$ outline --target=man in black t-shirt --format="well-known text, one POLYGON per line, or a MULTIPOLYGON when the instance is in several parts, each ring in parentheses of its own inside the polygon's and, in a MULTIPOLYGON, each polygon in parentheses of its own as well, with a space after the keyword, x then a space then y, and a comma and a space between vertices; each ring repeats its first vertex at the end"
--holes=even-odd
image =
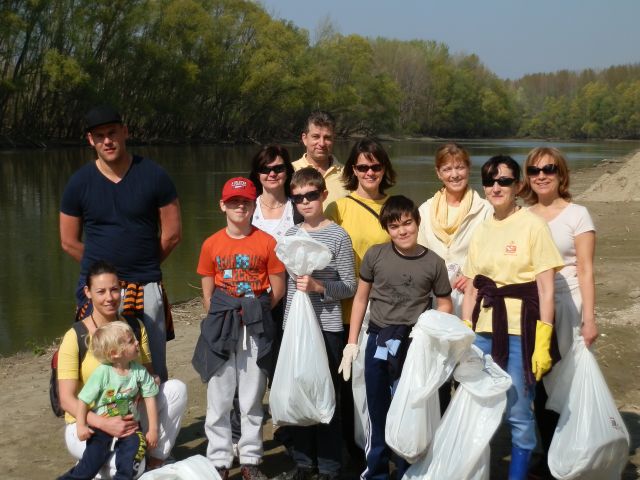
POLYGON ((88 269, 96 260, 104 260, 116 266, 120 280, 126 282, 126 300, 121 308, 129 309, 143 320, 147 331, 155 373, 165 382, 168 377, 166 362, 166 348, 167 332, 165 321, 166 296, 161 285, 162 276, 160 265, 181 240, 181 222, 179 201, 174 184, 162 168, 151 160, 127 153, 126 144, 128 130, 119 113, 110 106, 97 106, 85 116, 87 140, 96 152, 97 158, 77 171, 71 178, 64 190, 60 210, 60 233, 62 249, 81 264, 80 278, 77 292, 79 312, 84 315, 90 314, 83 307, 89 307, 82 291, 88 269), (139 300, 144 299, 144 310, 139 300))

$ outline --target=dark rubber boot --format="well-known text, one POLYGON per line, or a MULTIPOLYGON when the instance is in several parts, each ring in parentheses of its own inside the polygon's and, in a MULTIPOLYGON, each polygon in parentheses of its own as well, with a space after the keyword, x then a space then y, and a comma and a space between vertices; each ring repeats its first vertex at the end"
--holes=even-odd
POLYGON ((511 462, 509 468, 509 473, 508 480, 527 480, 528 469, 532 451, 530 450, 525 450, 518 447, 512 447, 511 454, 511 462))

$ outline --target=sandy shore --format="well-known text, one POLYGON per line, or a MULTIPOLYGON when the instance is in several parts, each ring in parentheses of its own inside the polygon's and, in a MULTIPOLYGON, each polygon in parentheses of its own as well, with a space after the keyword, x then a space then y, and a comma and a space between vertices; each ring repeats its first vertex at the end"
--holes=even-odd
MULTIPOLYGON (((640 236, 640 152, 619 160, 602 162, 595 166, 572 174, 572 190, 577 202, 588 207, 597 226, 596 275, 597 299, 597 319, 602 335, 595 348, 601 366, 631 434, 630 462, 623 475, 623 479, 640 479, 640 379, 638 374, 640 361, 640 236)), ((63 438, 63 421, 54 416, 49 408, 48 389, 50 353, 37 358, 32 354, 20 354, 0 359, 0 397, 3 408, 0 414, 0 423, 4 432, 0 439, 0 477, 10 479, 51 479, 68 469, 73 463, 65 448, 63 438)), ((198 453, 205 454, 206 447, 203 426, 206 404, 205 389, 190 363, 201 320, 201 308, 198 302, 194 301, 174 307, 177 338, 168 344, 169 374, 184 381, 189 389, 189 406, 174 453, 177 460, 198 453)), ((271 424, 265 427, 265 473, 271 477, 291 467, 289 460, 272 439, 271 424)), ((502 478, 508 452, 499 446, 492 448, 492 478, 502 478)))

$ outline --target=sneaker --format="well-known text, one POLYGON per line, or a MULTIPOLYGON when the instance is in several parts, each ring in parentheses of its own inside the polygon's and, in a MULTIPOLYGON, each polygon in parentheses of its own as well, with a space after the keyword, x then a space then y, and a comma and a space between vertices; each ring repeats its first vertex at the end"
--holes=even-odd
POLYGON ((299 467, 294 468, 294 469, 277 476, 275 480, 314 480, 318 477, 314 474, 314 469, 299 467))
POLYGON ((241 466, 241 470, 240 470, 243 480, 269 480, 267 476, 262 473, 258 468, 257 465, 248 465, 246 464, 241 466))
POLYGON ((224 467, 216 467, 217 472, 221 479, 224 480, 228 480, 229 476, 229 469, 224 467))

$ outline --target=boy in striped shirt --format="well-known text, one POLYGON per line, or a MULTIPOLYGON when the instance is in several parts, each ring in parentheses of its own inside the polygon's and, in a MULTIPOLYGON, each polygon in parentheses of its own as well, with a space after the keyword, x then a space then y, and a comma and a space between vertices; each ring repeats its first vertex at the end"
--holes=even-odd
POLYGON ((309 275, 288 278, 287 297, 284 321, 285 326, 288 318, 290 304, 296 289, 308 293, 316 315, 321 326, 336 396, 336 406, 334 416, 330 423, 303 427, 291 427, 293 439, 293 458, 296 463, 296 469, 284 475, 285 479, 304 479, 308 478, 335 479, 339 477, 342 464, 342 436, 341 432, 338 375, 338 367, 342 357, 342 350, 344 346, 340 300, 354 296, 356 286, 352 242, 344 229, 325 217, 323 213, 323 203, 328 194, 324 178, 316 169, 309 167, 295 171, 291 181, 291 197, 304 221, 288 230, 286 235, 296 235, 301 228, 313 238, 327 246, 333 255, 328 266, 309 275), (317 467, 318 476, 314 475, 317 467))

